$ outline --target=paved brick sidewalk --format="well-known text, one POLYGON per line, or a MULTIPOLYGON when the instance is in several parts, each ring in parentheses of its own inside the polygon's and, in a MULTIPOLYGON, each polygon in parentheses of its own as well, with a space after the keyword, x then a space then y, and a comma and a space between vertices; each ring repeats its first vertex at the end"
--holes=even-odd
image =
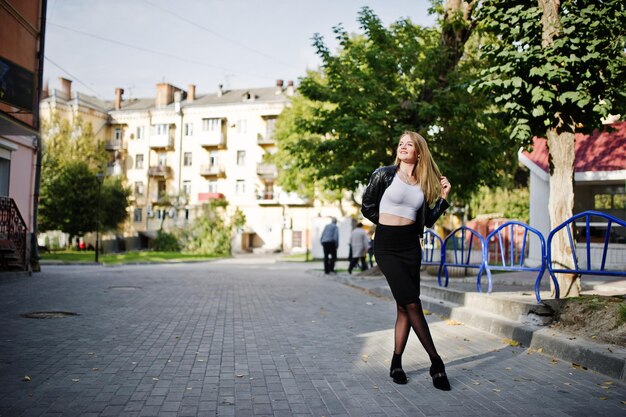
POLYGON ((387 373, 393 344, 392 331, 395 309, 391 301, 374 297, 326 277, 306 272, 312 264, 269 263, 255 257, 206 263, 115 267, 81 266, 51 266, 29 278, 0 282, 0 416, 449 416, 548 416, 625 415, 626 385, 535 352, 511 346, 498 337, 460 325, 452 325, 434 316, 428 317, 439 350, 446 361, 453 391, 444 393, 433 388, 428 376, 428 359, 413 335, 403 361, 411 382, 404 386, 393 384, 387 373), (80 316, 42 320, 22 318, 19 314, 36 311, 69 311, 80 316), (22 381, 27 374, 31 382, 22 381))

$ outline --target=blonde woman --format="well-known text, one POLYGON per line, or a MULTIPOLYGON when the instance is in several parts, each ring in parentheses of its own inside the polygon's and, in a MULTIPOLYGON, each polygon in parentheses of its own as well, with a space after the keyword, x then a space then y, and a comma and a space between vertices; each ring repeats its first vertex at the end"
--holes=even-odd
POLYGON ((406 384, 408 379, 401 365, 411 326, 431 359, 430 373, 435 387, 442 390, 450 390, 450 386, 445 370, 445 366, 436 349, 423 312, 420 300, 420 277, 421 255, 420 238, 423 234, 424 227, 431 227, 449 206, 446 199, 451 188, 449 181, 442 175, 432 157, 424 138, 415 132, 406 131, 401 135, 397 148, 395 164, 375 170, 364 193, 361 211, 365 217, 377 225, 374 243, 374 254, 377 262, 389 285, 397 305, 397 313, 394 336, 394 350, 390 370, 390 375, 395 383, 406 384))

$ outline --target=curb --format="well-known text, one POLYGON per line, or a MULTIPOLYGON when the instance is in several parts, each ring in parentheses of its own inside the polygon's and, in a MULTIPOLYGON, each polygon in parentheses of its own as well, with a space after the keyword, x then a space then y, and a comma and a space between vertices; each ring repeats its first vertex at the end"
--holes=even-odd
MULTIPOLYGON (((599 343, 555 330, 545 326, 546 320, 543 325, 537 325, 538 321, 532 316, 541 305, 537 304, 528 304, 528 319, 521 315, 517 321, 499 314, 495 314, 477 307, 475 298, 484 297, 498 311, 511 310, 510 304, 520 302, 485 294, 452 290, 436 286, 422 284, 423 293, 420 297, 424 308, 438 315, 461 322, 468 326, 489 332, 495 335, 505 337, 515 341, 524 346, 569 362, 584 369, 589 369, 626 383, 626 348, 599 343), (465 294, 473 306, 467 306, 465 297, 458 294, 465 294)), ((388 287, 374 284, 368 286, 358 280, 344 274, 338 274, 332 278, 349 286, 362 289, 376 296, 391 298, 391 292, 388 287)))

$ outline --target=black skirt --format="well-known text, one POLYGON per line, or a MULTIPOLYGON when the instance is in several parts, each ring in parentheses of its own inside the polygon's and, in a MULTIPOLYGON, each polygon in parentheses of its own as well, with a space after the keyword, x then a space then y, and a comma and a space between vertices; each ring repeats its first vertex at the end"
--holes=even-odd
POLYGON ((401 226, 391 226, 379 224, 376 228, 374 243, 374 252, 376 261, 385 277, 389 285, 395 300, 400 306, 419 302, 420 290, 421 249, 418 228, 416 224, 401 226))

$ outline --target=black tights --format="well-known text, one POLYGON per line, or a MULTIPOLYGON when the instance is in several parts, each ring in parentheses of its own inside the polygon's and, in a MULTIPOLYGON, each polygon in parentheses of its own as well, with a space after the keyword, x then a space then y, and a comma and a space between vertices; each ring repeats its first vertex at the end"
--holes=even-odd
POLYGON ((397 317, 395 327, 395 337, 394 356, 401 356, 405 350, 411 326, 432 361, 435 358, 439 357, 437 352, 426 320, 423 312, 421 302, 419 302, 405 305, 406 306, 397 305, 397 317))

